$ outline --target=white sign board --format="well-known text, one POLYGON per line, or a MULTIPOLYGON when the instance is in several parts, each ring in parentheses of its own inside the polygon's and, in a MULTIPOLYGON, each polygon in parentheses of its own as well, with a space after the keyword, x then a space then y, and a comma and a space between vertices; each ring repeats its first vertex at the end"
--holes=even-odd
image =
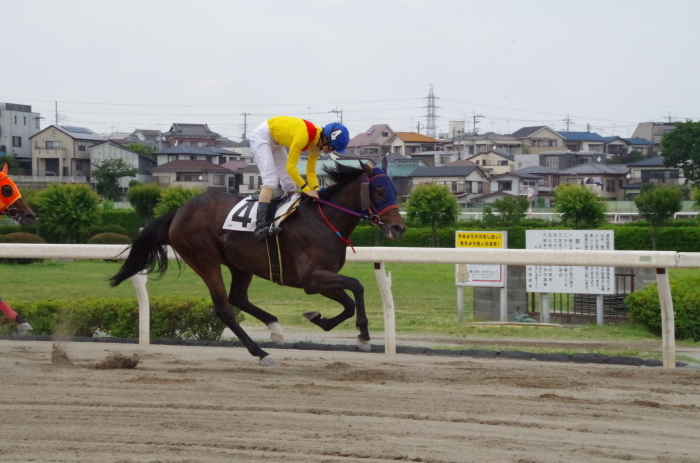
MULTIPOLYGON (((505 275, 506 265, 473 264, 456 264, 456 286, 474 286, 505 287, 505 275)), ((456 248, 507 248, 507 232, 463 231, 456 231, 456 248)))
MULTIPOLYGON (((537 266, 527 265, 526 269, 527 279, 527 292, 555 293, 598 294, 615 294, 614 273, 614 267, 564 266, 537 266)), ((614 232, 610 230, 526 230, 526 249, 559 250, 614 250, 614 232)))

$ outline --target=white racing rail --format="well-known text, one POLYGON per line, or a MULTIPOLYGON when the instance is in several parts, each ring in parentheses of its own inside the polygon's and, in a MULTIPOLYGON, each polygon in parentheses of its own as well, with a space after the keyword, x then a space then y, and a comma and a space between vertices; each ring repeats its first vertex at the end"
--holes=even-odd
MULTIPOLYGON (((682 253, 667 251, 558 251, 505 249, 357 247, 355 253, 349 248, 347 252, 347 261, 374 263, 376 277, 383 302, 385 325, 385 352, 393 355, 396 351, 395 318, 393 298, 391 291, 391 276, 385 272, 384 263, 467 264, 542 265, 575 266, 607 266, 656 268, 657 279, 662 318, 663 365, 667 368, 675 368, 675 330, 673 306, 667 268, 700 268, 700 253, 682 253)), ((128 253, 121 254, 127 247, 121 245, 12 244, 0 243, 0 257, 14 258, 97 259, 125 259, 128 253)), ((144 275, 136 275, 131 279, 136 289, 139 306, 139 344, 149 344, 150 334, 149 326, 150 310, 144 275)), ((170 250, 170 257, 175 258, 174 252, 170 250)))

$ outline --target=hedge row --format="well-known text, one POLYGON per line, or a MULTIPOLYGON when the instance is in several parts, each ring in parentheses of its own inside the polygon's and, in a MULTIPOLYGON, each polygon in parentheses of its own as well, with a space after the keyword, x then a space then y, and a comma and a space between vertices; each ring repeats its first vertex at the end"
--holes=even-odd
MULTIPOLYGON (((138 304, 136 300, 112 299, 53 300, 28 303, 17 302, 13 304, 13 308, 30 322, 36 335, 93 336, 97 333, 123 338, 138 338, 138 304)), ((215 315, 210 298, 163 297, 150 299, 150 331, 153 338, 216 340, 220 337, 226 325, 215 315)), ((7 334, 14 332, 14 324, 1 317, 0 322, 0 333, 7 334)), ((243 314, 239 312, 236 317, 240 322, 243 318, 243 314)))

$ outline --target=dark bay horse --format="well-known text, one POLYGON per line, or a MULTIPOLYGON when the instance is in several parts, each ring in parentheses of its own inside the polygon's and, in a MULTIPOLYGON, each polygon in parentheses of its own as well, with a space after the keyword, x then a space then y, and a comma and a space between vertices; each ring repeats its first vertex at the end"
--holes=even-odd
MULTIPOLYGON (((0 216, 5 215, 13 219, 23 226, 31 225, 35 222, 36 216, 34 212, 26 203, 22 198, 18 188, 8 175, 8 166, 6 163, 0 173, 0 216)), ((31 325, 22 317, 15 312, 7 303, 0 299, 0 311, 11 321, 15 322, 18 330, 26 332, 32 329, 31 325)))
MULTIPOLYGON (((303 316, 327 332, 357 313, 356 325, 359 330, 358 343, 361 350, 370 351, 370 339, 364 301, 364 288, 357 279, 338 274, 345 262, 347 239, 362 217, 371 219, 374 224, 381 227, 389 238, 400 238, 406 228, 396 205, 396 190, 385 172, 386 163, 379 169, 360 163, 361 169, 338 164, 325 170, 335 184, 319 193, 320 201, 307 197, 283 223, 279 241, 281 248, 284 285, 303 289, 308 294, 320 294, 343 305, 342 313, 330 318, 323 318, 319 312, 307 312, 303 316), (350 290, 354 298, 345 291, 350 290)), ((235 319, 233 306, 265 323, 270 330, 272 340, 281 344, 284 338, 277 318, 248 301, 248 288, 253 276, 271 279, 266 243, 255 239, 252 232, 226 230, 222 227, 231 209, 246 197, 211 191, 192 198, 176 211, 156 219, 146 226, 131 245, 128 257, 119 272, 111 278, 111 285, 115 286, 142 270, 165 272, 168 265, 166 245, 170 245, 185 263, 203 279, 209 290, 217 316, 228 326, 253 356, 258 356, 262 365, 273 365, 276 361, 249 337, 235 319), (222 276, 221 264, 230 269, 232 280, 228 293, 222 276)))

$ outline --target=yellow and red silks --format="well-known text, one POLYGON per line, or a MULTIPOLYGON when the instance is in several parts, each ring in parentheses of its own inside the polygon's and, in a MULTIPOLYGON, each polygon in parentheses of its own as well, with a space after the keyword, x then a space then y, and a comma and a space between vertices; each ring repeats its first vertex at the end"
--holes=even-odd
POLYGON ((0 212, 4 212, 8 208, 21 197, 19 190, 13 181, 8 177, 8 166, 6 163, 0 173, 0 212), (4 188, 8 186, 11 188, 4 188))

